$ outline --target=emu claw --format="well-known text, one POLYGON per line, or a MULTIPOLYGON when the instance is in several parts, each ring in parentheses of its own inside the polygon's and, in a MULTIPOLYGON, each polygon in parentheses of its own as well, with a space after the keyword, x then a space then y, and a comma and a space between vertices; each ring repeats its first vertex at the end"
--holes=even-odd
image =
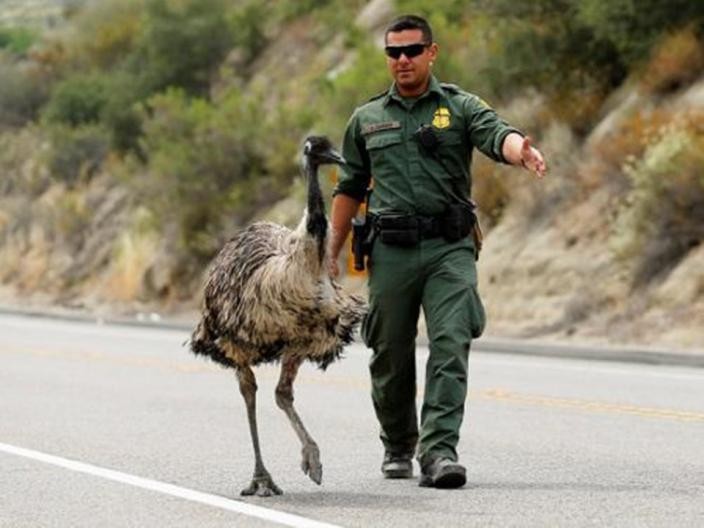
POLYGON ((316 484, 320 485, 322 481, 322 465, 320 461, 320 456, 318 447, 315 443, 303 446, 302 455, 301 467, 304 473, 308 475, 316 484))
POLYGON ((247 496, 256 495, 260 497, 269 497, 275 495, 281 495, 283 492, 273 481, 269 474, 261 476, 255 476, 248 487, 241 491, 241 496, 247 496))

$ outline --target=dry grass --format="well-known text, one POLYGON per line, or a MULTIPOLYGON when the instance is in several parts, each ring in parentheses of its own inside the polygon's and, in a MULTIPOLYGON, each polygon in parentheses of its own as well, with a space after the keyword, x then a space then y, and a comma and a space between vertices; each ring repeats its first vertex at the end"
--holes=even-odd
POLYGON ((640 75, 640 85, 646 92, 660 94, 671 92, 689 84, 699 77, 704 71, 704 43, 698 35, 695 27, 691 26, 665 36, 662 40, 654 49, 649 60, 640 75))

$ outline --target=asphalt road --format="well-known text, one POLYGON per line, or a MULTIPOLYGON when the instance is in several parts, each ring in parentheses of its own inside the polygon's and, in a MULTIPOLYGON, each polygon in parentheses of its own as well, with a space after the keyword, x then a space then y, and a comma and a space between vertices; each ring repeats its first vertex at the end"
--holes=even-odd
MULTIPOLYGON (((181 345, 188 333, 176 330, 115 326, 1 315, 0 324, 0 527, 163 526, 205 527, 344 526, 353 527, 482 526, 703 526, 704 518, 704 369, 521 356, 472 352, 470 364, 470 392, 459 456, 468 468, 468 483, 465 489, 445 491, 417 487, 417 480, 384 481, 379 472, 381 450, 370 402, 367 375, 368 352, 360 346, 351 346, 346 357, 323 373, 309 366, 303 369, 296 384, 296 406, 321 449, 324 468, 323 486, 314 485, 299 469, 300 444, 273 398, 277 367, 259 367, 258 414, 265 462, 284 495, 271 498, 240 498, 239 491, 251 478, 253 459, 243 403, 233 373, 191 356, 181 345)), ((419 373, 428 350, 418 348, 419 373)))

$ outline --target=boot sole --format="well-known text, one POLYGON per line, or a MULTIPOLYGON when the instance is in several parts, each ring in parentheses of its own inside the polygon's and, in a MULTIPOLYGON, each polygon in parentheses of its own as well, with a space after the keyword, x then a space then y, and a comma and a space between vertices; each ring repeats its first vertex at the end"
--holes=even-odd
POLYGON ((384 478, 389 479, 408 479, 413 477, 413 473, 412 470, 385 470, 383 472, 384 478))

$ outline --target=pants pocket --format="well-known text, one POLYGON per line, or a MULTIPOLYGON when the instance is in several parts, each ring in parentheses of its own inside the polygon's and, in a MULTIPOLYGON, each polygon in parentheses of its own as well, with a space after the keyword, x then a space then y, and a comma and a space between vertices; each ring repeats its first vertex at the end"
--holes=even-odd
POLYGON ((365 316, 361 326, 360 333, 363 341, 368 348, 373 348, 373 330, 376 325, 378 317, 377 313, 378 309, 371 303, 369 310, 365 316))
POLYGON ((471 301, 470 320, 471 334, 473 338, 477 338, 481 336, 484 331, 486 324, 486 315, 484 307, 476 287, 473 285, 470 292, 471 301))

